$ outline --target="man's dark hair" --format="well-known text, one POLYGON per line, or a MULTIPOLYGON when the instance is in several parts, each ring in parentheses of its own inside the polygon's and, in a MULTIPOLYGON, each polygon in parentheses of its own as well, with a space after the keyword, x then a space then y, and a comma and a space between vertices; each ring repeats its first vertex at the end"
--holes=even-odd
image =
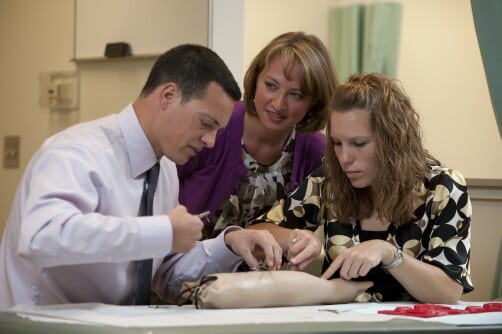
POLYGON ((231 72, 223 61, 215 52, 208 48, 200 45, 188 44, 182 44, 167 51, 158 58, 151 70, 148 78, 141 92, 141 96, 146 96, 155 90, 159 86, 165 83, 170 82, 176 83, 179 87, 181 91, 183 103, 193 98, 202 98, 207 90, 207 86, 212 82, 218 83, 229 96, 235 100, 240 100, 241 96, 241 91, 231 72))

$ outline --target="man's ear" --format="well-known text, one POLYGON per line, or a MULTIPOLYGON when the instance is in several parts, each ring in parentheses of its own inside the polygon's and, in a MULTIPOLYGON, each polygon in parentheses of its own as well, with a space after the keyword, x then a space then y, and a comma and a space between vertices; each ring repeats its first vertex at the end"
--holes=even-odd
POLYGON ((179 89, 178 87, 175 83, 169 82, 161 86, 161 88, 159 97, 160 101, 160 105, 164 108, 165 108, 175 101, 175 100, 179 98, 179 89))

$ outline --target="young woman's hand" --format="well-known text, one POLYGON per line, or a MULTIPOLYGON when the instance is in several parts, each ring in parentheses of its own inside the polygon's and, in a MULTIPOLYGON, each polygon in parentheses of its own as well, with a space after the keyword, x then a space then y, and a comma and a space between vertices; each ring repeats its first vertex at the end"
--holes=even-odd
POLYGON ((338 270, 340 270, 340 277, 349 280, 358 277, 365 277, 371 269, 381 264, 382 263, 387 264, 392 261, 397 250, 395 246, 388 242, 383 240, 368 240, 347 249, 336 257, 326 271, 322 274, 321 278, 328 279, 338 270))
POLYGON ((287 254, 290 270, 302 270, 315 259, 318 257, 322 249, 321 241, 311 230, 295 229, 291 231, 288 243, 287 254))

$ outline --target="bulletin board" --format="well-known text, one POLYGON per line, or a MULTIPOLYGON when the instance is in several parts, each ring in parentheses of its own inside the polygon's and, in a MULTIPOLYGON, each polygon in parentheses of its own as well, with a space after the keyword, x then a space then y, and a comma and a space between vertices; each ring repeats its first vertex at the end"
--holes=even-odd
POLYGON ((209 0, 90 0, 75 0, 75 43, 74 52, 75 60, 81 60, 104 57, 106 43, 127 42, 131 46, 132 56, 158 55, 177 44, 190 43, 208 46, 209 0))

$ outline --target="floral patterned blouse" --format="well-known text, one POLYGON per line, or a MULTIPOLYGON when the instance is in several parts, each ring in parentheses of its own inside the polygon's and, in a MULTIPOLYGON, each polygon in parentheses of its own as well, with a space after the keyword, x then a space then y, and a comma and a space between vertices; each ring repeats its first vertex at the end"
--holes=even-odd
MULTIPOLYGON (((314 231, 319 225, 324 224, 324 243, 325 257, 323 267, 323 272, 342 251, 369 239, 380 239, 395 243, 406 253, 422 261, 441 268, 446 274, 463 286, 463 293, 472 291, 473 287, 470 276, 470 238, 471 204, 464 177, 458 172, 441 166, 429 166, 429 174, 423 180, 414 211, 415 218, 402 225, 390 224, 388 231, 362 231, 359 221, 342 224, 326 210, 322 204, 322 194, 325 177, 322 167, 315 171, 293 192, 274 206, 270 211, 252 223, 271 222, 289 228, 304 228, 314 231)), ((374 286, 359 295, 355 301, 397 301, 414 300, 411 296, 391 275, 379 266, 371 269, 367 276, 354 279, 359 281, 368 280, 373 281, 374 286)), ((339 277, 338 271, 331 278, 339 277)))
POLYGON ((245 227, 255 218, 270 209, 276 201, 286 196, 286 191, 289 187, 293 166, 293 156, 296 130, 294 128, 280 156, 275 162, 270 165, 260 165, 246 150, 242 143, 242 152, 244 164, 248 170, 246 177, 240 184, 235 194, 232 194, 215 213, 209 222, 205 224, 203 232, 203 239, 211 238, 215 237, 228 226, 234 225, 245 227))

